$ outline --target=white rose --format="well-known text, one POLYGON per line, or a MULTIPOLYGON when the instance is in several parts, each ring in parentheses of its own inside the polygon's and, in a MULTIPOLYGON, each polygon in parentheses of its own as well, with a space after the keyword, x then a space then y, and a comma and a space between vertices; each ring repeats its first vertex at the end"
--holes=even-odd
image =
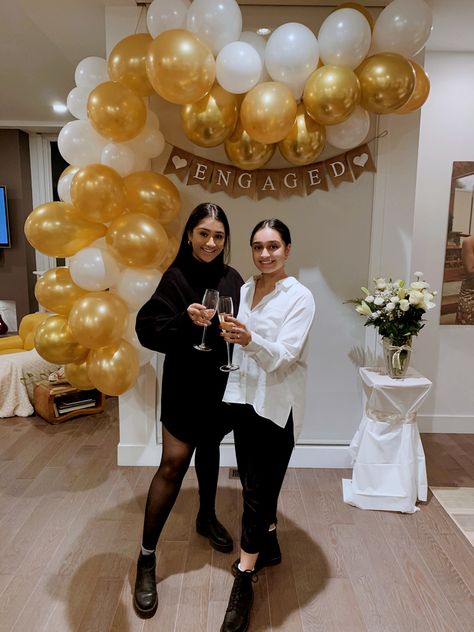
POLYGON ((384 304, 385 302, 384 298, 377 296, 374 300, 374 304, 378 306, 380 306, 384 304))
POLYGON ((374 301, 374 297, 371 295, 370 295, 366 297, 365 302, 368 303, 373 303, 374 301))
POLYGON ((423 273, 418 271, 416 272, 414 272, 414 276, 418 278, 423 277, 423 273))
POLYGON ((404 312, 408 311, 410 304, 408 300, 404 299, 402 299, 399 304, 399 308, 404 312))
POLYGON ((395 308, 395 304, 391 302, 389 302, 385 307, 385 311, 390 312, 392 312, 395 308))
POLYGON ((417 290, 421 290, 425 289, 429 287, 429 284, 425 282, 421 281, 415 281, 417 282, 413 282, 410 286, 410 289, 417 290))
POLYGON ((376 288, 379 290, 384 290, 386 286, 386 280, 383 278, 379 278, 375 279, 376 288))
POLYGON ((398 296, 391 296, 390 298, 390 302, 391 302, 395 304, 397 304, 400 300, 398 296))
POLYGON ((411 304, 416 306, 423 302, 423 296, 422 292, 417 290, 414 290, 409 293, 409 299, 408 299, 411 304))

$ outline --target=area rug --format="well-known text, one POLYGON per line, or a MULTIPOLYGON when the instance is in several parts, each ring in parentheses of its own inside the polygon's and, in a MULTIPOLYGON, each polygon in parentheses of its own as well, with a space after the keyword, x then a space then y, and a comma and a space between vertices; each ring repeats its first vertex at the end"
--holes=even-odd
POLYGON ((448 514, 470 542, 474 547, 474 488, 470 487, 459 487, 455 488, 441 487, 430 487, 433 494, 448 514))

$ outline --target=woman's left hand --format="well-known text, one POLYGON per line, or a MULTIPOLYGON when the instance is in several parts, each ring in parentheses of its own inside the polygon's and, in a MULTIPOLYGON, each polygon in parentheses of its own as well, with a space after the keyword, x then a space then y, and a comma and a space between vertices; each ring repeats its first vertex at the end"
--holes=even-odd
POLYGON ((222 334, 227 343, 239 344, 244 347, 248 345, 251 341, 251 333, 243 323, 239 321, 235 318, 231 316, 226 315, 225 319, 227 323, 232 323, 232 327, 228 329, 223 330, 222 334))

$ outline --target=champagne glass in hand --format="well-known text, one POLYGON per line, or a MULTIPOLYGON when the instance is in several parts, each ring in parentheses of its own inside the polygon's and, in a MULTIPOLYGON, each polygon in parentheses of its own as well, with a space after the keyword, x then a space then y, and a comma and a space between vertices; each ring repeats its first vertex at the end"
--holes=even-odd
MULTIPOLYGON (((227 329, 231 329, 233 325, 225 320, 225 316, 233 316, 233 305, 232 298, 228 296, 220 296, 218 304, 218 310, 220 325, 221 329, 225 330, 227 329)), ((227 364, 220 367, 220 370, 224 372, 230 372, 239 369, 239 366, 231 363, 230 354, 230 348, 229 343, 230 342, 226 341, 227 351, 227 364)))
MULTIPOLYGON (((219 297, 219 291, 211 289, 206 289, 202 300, 202 304, 206 309, 205 315, 210 321, 216 313, 219 297)), ((204 327, 201 343, 193 345, 195 349, 202 351, 211 351, 211 348, 205 344, 205 338, 207 327, 205 324, 204 327)))

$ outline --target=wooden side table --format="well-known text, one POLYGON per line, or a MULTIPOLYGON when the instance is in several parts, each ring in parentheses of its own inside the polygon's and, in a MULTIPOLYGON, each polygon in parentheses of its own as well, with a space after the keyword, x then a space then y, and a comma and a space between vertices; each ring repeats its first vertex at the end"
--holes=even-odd
POLYGON ((34 404, 35 412, 49 423, 54 424, 58 424, 78 416, 100 413, 104 412, 105 395, 96 389, 92 389, 85 391, 80 390, 67 383, 53 383, 46 381, 42 381, 37 384, 34 389, 34 404))

